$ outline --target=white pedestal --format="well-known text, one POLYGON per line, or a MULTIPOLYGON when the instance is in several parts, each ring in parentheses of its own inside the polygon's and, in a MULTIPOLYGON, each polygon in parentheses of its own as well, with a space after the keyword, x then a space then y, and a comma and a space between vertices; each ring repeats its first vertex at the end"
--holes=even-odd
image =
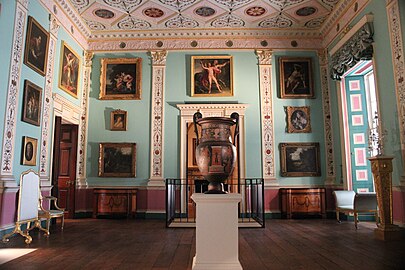
POLYGON ((196 204, 196 254, 193 260, 192 270, 229 269, 236 269, 241 270, 242 267, 238 259, 238 204, 241 200, 241 194, 208 194, 194 193, 191 197, 196 204))

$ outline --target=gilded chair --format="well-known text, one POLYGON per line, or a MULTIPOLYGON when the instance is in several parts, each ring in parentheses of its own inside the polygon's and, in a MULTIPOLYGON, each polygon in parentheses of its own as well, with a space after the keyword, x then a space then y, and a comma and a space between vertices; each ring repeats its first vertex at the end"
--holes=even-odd
POLYGON ((39 203, 38 216, 40 219, 42 218, 46 219, 46 228, 49 233, 50 226, 50 222, 52 218, 61 218, 61 228, 63 231, 64 225, 64 216, 65 210, 64 208, 60 208, 57 203, 57 198, 53 196, 45 196, 43 197, 40 193, 39 199, 39 203), (49 205, 51 209, 45 209, 44 207, 44 203, 48 202, 46 201, 52 202, 53 207, 51 207, 51 203, 49 203, 49 205))

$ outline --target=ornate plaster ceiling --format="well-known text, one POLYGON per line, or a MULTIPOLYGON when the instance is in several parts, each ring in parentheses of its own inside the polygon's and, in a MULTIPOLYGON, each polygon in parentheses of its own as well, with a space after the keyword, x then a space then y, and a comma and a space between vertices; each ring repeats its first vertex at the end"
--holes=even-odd
POLYGON ((234 29, 243 31, 253 29, 257 31, 273 29, 297 30, 308 31, 319 30, 328 16, 341 0, 177 0, 68 0, 73 9, 79 16, 93 37, 102 36, 109 33, 128 31, 134 32, 138 30, 155 32, 184 30, 191 31, 227 30, 234 29))

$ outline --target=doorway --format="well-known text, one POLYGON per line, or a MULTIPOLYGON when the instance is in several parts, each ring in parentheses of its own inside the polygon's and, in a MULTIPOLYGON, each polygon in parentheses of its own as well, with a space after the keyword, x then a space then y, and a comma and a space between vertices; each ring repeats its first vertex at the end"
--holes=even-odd
POLYGON ((368 159, 372 153, 369 148, 369 133, 378 114, 378 106, 373 65, 373 61, 361 61, 343 75, 340 85, 342 121, 343 130, 342 139, 344 146, 342 157, 342 165, 344 169, 342 173, 345 180, 344 184, 345 189, 352 190, 356 192, 374 192, 374 182, 370 163, 368 159))
POLYGON ((54 143, 52 171, 52 195, 58 198, 58 203, 60 207, 65 208, 65 218, 74 218, 75 208, 76 169, 77 153, 78 126, 73 124, 62 123, 62 118, 56 115, 55 120, 54 143))

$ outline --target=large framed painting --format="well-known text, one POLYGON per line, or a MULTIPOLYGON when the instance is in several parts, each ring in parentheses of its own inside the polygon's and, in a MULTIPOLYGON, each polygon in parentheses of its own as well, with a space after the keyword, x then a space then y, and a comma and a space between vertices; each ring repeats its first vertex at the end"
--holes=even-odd
POLYGON ((110 123, 110 129, 113 131, 126 131, 127 127, 127 111, 121 110, 115 110, 111 112, 110 123))
POLYGON ((33 17, 29 16, 28 19, 28 26, 26 38, 24 58, 24 64, 25 64, 43 76, 44 76, 46 72, 47 62, 47 58, 49 42, 49 34, 33 17))
POLYGON ((98 175, 101 177, 136 177, 136 143, 100 143, 99 148, 99 168, 98 175))
POLYGON ((102 58, 101 63, 100 93, 99 98, 103 100, 132 100, 130 99, 141 100, 141 82, 142 60, 141 58, 102 58))
POLYGON ((280 94, 281 98, 290 98, 294 99, 301 98, 315 98, 314 94, 312 72, 312 63, 311 58, 301 58, 279 57, 280 89, 280 94))
POLYGON ((26 136, 23 136, 22 152, 21 163, 23 165, 35 166, 36 165, 37 153, 37 139, 26 136))
POLYGON ((286 129, 287 133, 310 133, 311 131, 310 111, 310 107, 306 106, 297 107, 289 106, 285 106, 285 110, 287 119, 287 124, 286 129))
POLYGON ((321 176, 320 158, 320 154, 319 143, 280 143, 281 170, 281 176, 289 177, 321 176))
POLYGON ((191 56, 191 96, 198 97, 233 96, 233 60, 232 56, 191 56))
POLYGON ((78 97, 79 78, 80 70, 80 58, 76 52, 67 44, 62 40, 60 60, 60 73, 58 86, 60 88, 76 98, 78 97))
POLYGON ((42 88, 38 86, 27 80, 25 80, 24 83, 23 104, 22 121, 38 126, 40 125, 41 108, 42 100, 42 88))

